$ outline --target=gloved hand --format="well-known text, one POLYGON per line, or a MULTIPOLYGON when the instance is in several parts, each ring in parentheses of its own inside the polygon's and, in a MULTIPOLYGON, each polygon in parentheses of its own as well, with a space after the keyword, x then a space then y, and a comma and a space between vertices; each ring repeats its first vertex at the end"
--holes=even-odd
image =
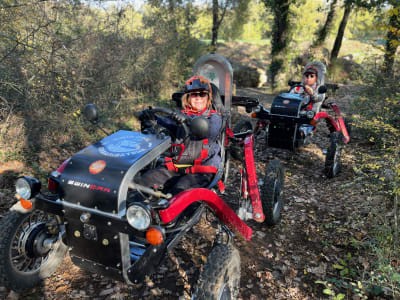
POLYGON ((150 108, 142 111, 139 115, 139 117, 138 117, 141 122, 141 131, 144 132, 145 130, 147 131, 155 126, 156 122, 156 118, 154 113, 151 108, 150 108))
POLYGON ((314 92, 312 88, 313 87, 308 86, 310 85, 305 85, 305 89, 304 87, 305 92, 311 96, 313 96, 314 92))
POLYGON ((174 112, 170 117, 170 118, 178 123, 184 123, 186 120, 186 116, 181 113, 174 112))
POLYGON ((156 120, 155 114, 154 113, 152 109, 144 109, 139 115, 139 120, 143 122, 146 121, 152 121, 156 120))
POLYGON ((300 87, 298 86, 295 87, 291 90, 296 94, 300 94, 302 91, 300 87))

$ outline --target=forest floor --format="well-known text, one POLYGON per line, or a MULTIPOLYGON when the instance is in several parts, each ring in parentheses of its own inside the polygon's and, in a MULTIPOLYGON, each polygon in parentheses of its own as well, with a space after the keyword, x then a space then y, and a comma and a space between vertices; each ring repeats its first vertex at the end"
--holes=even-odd
MULTIPOLYGON (((300 149, 295 155, 287 150, 267 148, 264 141, 256 141, 255 158, 258 177, 262 179, 266 166, 270 160, 276 158, 282 161, 286 170, 284 197, 285 201, 283 209, 281 222, 273 228, 253 221, 247 224, 254 230, 252 239, 250 243, 238 236, 235 237, 235 245, 239 249, 241 260, 241 268, 240 299, 329 299, 322 292, 325 286, 315 281, 325 281, 329 278, 340 278, 338 269, 334 267, 356 252, 349 240, 361 241, 367 234, 368 196, 364 194, 353 170, 356 160, 356 152, 369 147, 354 134, 350 144, 345 146, 342 155, 342 169, 336 178, 328 179, 324 173, 324 157, 322 150, 328 147, 327 129, 321 128, 311 143, 300 149)), ((215 231, 204 218, 178 245, 169 255, 157 272, 142 285, 132 286, 94 274, 90 274, 73 265, 67 256, 57 272, 37 287, 20 294, 8 291, 5 287, 0 287, 0 299, 181 299, 188 299, 211 245, 211 237, 215 231)), ((331 97, 345 114, 351 114, 351 102, 357 92, 355 87, 347 86, 341 88, 335 96, 331 97)), ((224 197, 228 202, 238 197, 239 163, 234 162, 224 197)), ((259 97, 262 103, 269 108, 274 95, 263 94, 263 89, 238 89, 237 94, 259 97)), ((9 198, 5 204, 6 193, 2 193, 3 200, 0 206, 2 216, 14 200, 9 198)), ((359 263, 367 268, 371 262, 362 260, 359 263)), ((350 292, 347 299, 359 299, 350 292)), ((239 110, 240 117, 248 117, 243 111, 239 110)))

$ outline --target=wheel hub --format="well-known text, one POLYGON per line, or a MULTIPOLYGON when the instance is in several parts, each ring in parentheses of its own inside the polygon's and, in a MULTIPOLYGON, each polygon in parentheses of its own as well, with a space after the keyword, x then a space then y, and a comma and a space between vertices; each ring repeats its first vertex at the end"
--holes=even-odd
POLYGON ((30 225, 28 229, 24 230, 21 238, 20 238, 18 247, 21 253, 27 257, 32 258, 44 257, 51 249, 53 243, 52 239, 48 239, 47 229, 44 223, 38 223, 30 225))
MULTIPOLYGON (((54 267, 50 264, 46 265, 50 258, 53 261, 59 259, 51 254, 60 251, 66 251, 66 248, 59 239, 61 238, 61 234, 58 220, 51 216, 40 211, 36 211, 32 213, 24 215, 17 215, 18 219, 11 225, 15 226, 9 240, 8 259, 11 268, 9 271, 17 276, 36 276, 42 267, 46 269, 54 267), (54 223, 54 230, 52 227, 54 223)), ((29 285, 29 281, 20 284, 25 284, 29 285)))

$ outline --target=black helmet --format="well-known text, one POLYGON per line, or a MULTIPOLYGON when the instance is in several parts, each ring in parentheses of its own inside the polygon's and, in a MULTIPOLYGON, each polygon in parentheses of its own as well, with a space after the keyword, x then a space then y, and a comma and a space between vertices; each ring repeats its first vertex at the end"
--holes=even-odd
POLYGON ((211 95, 212 91, 210 82, 209 81, 209 80, 201 76, 196 75, 196 76, 191 77, 190 79, 185 82, 185 87, 184 92, 187 93, 198 91, 208 91, 211 97, 211 95))

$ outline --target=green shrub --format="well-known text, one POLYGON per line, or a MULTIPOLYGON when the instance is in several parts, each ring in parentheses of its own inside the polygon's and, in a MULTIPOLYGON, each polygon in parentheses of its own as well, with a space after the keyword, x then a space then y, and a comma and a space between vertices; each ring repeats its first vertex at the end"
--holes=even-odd
POLYGON ((364 179, 364 192, 368 194, 370 198, 381 205, 376 205, 371 211, 370 238, 366 251, 375 258, 370 260, 374 262, 369 272, 363 275, 365 283, 370 293, 377 295, 383 292, 395 298, 400 297, 400 238, 399 234, 400 166, 400 125, 398 112, 400 111, 400 91, 399 86, 381 79, 381 75, 371 71, 362 80, 369 85, 354 103, 355 109, 358 113, 353 120, 357 132, 369 147, 369 151, 358 152, 358 162, 354 172, 364 179))

